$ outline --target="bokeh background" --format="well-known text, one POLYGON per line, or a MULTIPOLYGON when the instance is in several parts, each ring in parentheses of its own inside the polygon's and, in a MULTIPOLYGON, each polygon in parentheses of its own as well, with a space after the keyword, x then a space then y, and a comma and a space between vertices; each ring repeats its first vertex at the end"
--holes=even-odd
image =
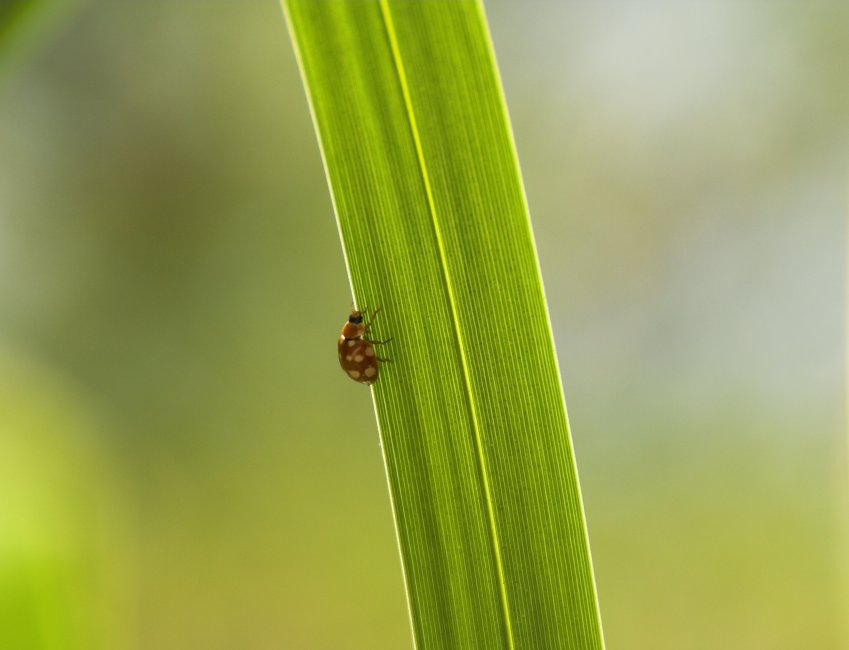
MULTIPOLYGON (((58 20, 46 15, 26 27, 0 72, 0 646, 5 650, 411 649, 404 594, 370 395, 338 371, 333 345, 351 298, 313 129, 280 9, 273 0, 91 0, 58 20)), ((493 2, 486 4, 521 158, 566 387, 608 647, 633 649, 847 649, 847 453, 844 406, 846 223, 849 188, 849 5, 837 2, 741 1, 493 2)))

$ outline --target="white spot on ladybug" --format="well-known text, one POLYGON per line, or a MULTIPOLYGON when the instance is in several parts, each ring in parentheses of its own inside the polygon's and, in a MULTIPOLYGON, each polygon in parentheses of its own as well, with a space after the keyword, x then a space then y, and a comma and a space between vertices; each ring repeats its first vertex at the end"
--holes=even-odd
POLYGON ((369 378, 373 377, 377 374, 377 370, 375 366, 370 366, 364 371, 364 375, 369 378))
POLYGON ((360 377, 360 372, 357 370, 349 370, 348 373, 351 378, 356 379, 360 377))
POLYGON ((365 350, 365 355, 371 357, 373 357, 375 353, 374 354, 374 350, 371 346, 367 346, 365 350))
POLYGON ((354 340, 348 340, 347 343, 348 347, 353 347, 356 343, 356 341, 354 340))
POLYGON ((346 355, 346 360, 348 361, 352 361, 352 355, 346 355))
POLYGON ((361 354, 354 356, 354 361, 358 362, 362 362, 363 361, 365 357, 361 354))

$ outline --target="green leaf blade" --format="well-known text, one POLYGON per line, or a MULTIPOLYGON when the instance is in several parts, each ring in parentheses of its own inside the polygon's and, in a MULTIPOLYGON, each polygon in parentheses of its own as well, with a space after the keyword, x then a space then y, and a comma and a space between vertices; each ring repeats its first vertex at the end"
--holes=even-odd
POLYGON ((284 5, 299 55, 322 148, 357 304, 383 305, 376 336, 394 335, 374 395, 416 640, 419 648, 603 648, 585 525, 556 360, 518 166, 482 10, 476 2, 287 0, 284 5))

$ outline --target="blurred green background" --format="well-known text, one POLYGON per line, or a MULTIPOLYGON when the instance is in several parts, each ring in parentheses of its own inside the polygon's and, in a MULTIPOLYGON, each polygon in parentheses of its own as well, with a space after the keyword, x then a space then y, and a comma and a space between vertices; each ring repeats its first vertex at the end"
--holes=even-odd
MULTIPOLYGON (((279 6, 271 0, 91 1, 45 30, 35 19, 11 46, 0 76, 0 643, 3 650, 370 649, 412 648, 403 588, 370 395, 339 372, 333 345, 351 300, 313 129, 279 6)), ((839 2, 489 2, 487 8, 521 158, 569 404, 608 647, 635 649, 849 648, 847 622, 847 448, 844 427, 845 296, 848 180, 849 6, 839 2)))

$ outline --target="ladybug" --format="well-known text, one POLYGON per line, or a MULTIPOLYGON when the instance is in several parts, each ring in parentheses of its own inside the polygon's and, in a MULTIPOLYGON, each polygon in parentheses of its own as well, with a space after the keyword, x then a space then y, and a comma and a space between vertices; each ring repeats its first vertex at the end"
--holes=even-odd
POLYGON ((364 323, 364 312, 353 310, 343 327, 338 343, 338 356, 341 367, 355 381, 369 385, 375 381, 378 375, 378 362, 385 362, 390 360, 380 358, 375 355, 374 345, 387 343, 392 340, 391 338, 381 341, 371 341, 363 338, 380 309, 379 306, 373 313, 367 323, 364 323))

